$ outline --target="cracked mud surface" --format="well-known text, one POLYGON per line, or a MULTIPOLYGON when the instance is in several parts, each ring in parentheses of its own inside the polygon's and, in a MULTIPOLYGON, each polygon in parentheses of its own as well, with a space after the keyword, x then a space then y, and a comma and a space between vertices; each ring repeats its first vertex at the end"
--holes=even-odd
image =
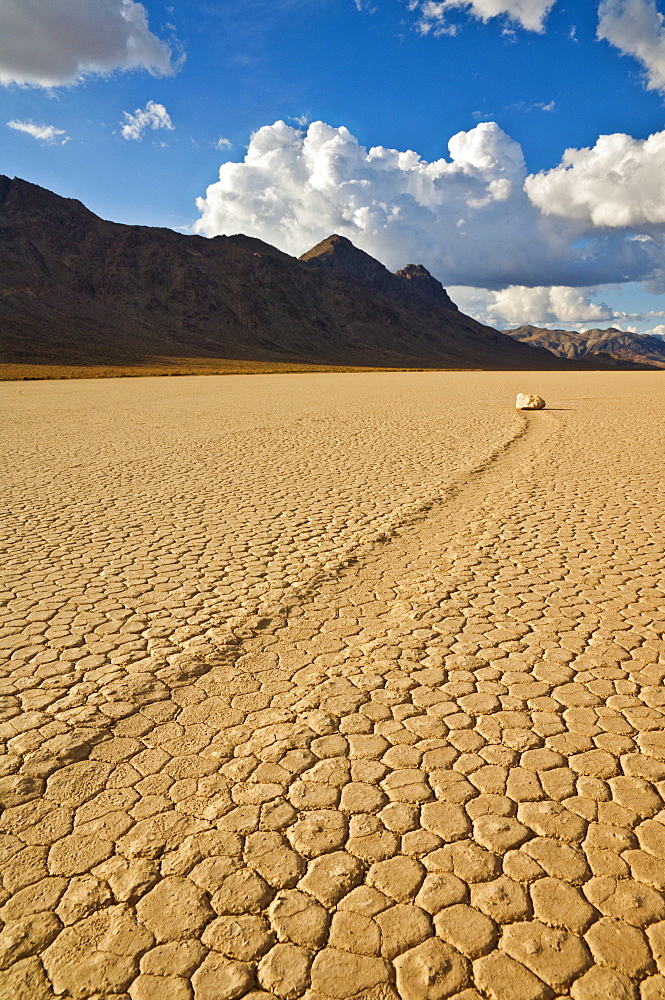
POLYGON ((230 1000, 238 998, 405 1000, 662 1000, 665 996, 665 726, 663 378, 649 373, 432 373, 204 378, 2 385, 7 493, 2 542, 0 830, 0 1000, 230 1000), (551 409, 522 415, 511 408, 518 390, 541 392, 551 409))

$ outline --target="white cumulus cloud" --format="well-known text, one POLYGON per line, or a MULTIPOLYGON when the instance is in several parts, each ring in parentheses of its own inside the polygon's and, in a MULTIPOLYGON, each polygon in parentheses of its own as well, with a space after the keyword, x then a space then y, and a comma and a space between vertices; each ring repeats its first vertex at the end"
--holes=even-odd
POLYGON ((9 128, 25 133, 46 144, 53 144, 57 142, 64 144, 71 138, 66 135, 65 130, 59 129, 52 125, 38 125, 31 122, 23 122, 16 120, 12 120, 6 123, 9 128))
POLYGON ((164 105, 149 100, 144 109, 136 109, 135 113, 123 112, 125 121, 121 129, 122 137, 128 140, 138 140, 142 139, 145 131, 149 129, 154 130, 162 129, 175 130, 171 120, 164 105))
POLYGON ((491 293, 487 308, 489 314, 510 324, 520 324, 543 325, 561 322, 567 324, 606 320, 612 318, 613 312, 606 304, 592 302, 590 296, 579 289, 564 286, 538 287, 511 286, 506 289, 491 293))
POLYGON ((493 18, 501 16, 525 29, 536 32, 543 32, 546 16, 557 0, 414 0, 410 4, 411 10, 417 10, 419 14, 418 27, 423 33, 446 34, 455 34, 457 29, 447 21, 448 14, 454 9, 462 9, 486 23, 493 18))
POLYGON ((75 83, 87 75, 109 73, 115 70, 145 69, 154 75, 168 75, 174 73, 178 63, 169 44, 156 36, 149 28, 146 7, 133 0, 3 0, 0 4, 0 83, 50 87, 75 83))
POLYGON ((621 133, 600 136, 593 148, 566 150, 560 164, 552 170, 541 172, 526 179, 526 190, 530 198, 544 213, 589 221, 595 226, 612 228, 665 223, 665 132, 658 132, 641 141, 621 133))
POLYGON ((243 162, 223 162, 218 179, 197 202, 201 214, 193 229, 205 235, 245 233, 262 239, 296 256, 333 232, 343 235, 394 270, 410 262, 423 264, 444 283, 500 289, 509 285, 590 286, 613 282, 655 279, 662 252, 657 233, 645 241, 635 240, 633 232, 599 233, 585 220, 546 216, 523 190, 528 175, 521 147, 492 121, 453 136, 448 143, 449 159, 425 160, 414 151, 362 146, 348 129, 315 121, 304 131, 281 122, 261 128, 252 136, 243 162))
POLYGON ((646 331, 647 334, 661 339, 665 340, 665 325, 661 324, 651 329, 646 331))
POLYGON ((600 4, 597 37, 606 40, 625 54, 635 57, 646 69, 646 81, 647 89, 665 91, 665 29, 664 18, 658 11, 654 0, 604 0, 600 4))

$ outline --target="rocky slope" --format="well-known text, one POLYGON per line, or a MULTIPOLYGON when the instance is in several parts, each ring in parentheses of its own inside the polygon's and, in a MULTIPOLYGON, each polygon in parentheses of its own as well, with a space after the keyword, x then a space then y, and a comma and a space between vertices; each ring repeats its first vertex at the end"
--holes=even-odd
POLYGON ((78 201, 67 199, 25 181, 0 176, 0 361, 5 363, 66 365, 129 364, 181 358, 222 358, 230 360, 360 366, 530 369, 567 365, 544 349, 521 343, 460 313, 441 285, 420 265, 410 265, 395 274, 341 236, 331 236, 297 260, 262 241, 241 235, 209 239, 156 228, 123 225, 99 219, 78 201))
POLYGON ((535 347, 547 349, 558 357, 571 359, 590 358, 602 354, 622 363, 628 362, 659 368, 665 368, 665 342, 659 337, 629 333, 614 328, 589 330, 584 333, 564 330, 552 330, 524 325, 516 329, 503 331, 522 343, 535 347))

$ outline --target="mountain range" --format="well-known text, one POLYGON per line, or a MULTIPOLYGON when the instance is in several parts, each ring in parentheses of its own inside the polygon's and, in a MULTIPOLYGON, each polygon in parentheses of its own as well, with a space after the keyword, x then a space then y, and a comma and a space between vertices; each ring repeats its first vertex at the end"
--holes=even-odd
POLYGON ((77 200, 63 198, 34 184, 0 175, 0 362, 9 365, 75 366, 151 364, 161 360, 221 359, 247 362, 334 366, 505 369, 637 367, 634 363, 594 357, 572 361, 553 355, 545 345, 534 345, 482 324, 460 312, 441 285, 423 266, 411 264, 394 274, 342 236, 332 235, 297 259, 257 239, 241 235, 206 238, 153 227, 125 225, 101 220, 77 200))
POLYGON ((503 331, 522 343, 549 350, 558 357, 572 359, 591 358, 595 355, 609 356, 620 362, 630 362, 665 369, 665 341, 659 337, 622 331, 611 327, 607 329, 591 329, 584 332, 561 330, 553 330, 526 325, 517 328, 503 331))

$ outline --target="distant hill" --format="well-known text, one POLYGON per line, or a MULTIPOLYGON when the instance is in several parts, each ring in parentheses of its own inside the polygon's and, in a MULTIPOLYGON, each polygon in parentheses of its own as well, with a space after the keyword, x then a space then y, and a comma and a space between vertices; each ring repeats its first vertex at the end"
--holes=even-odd
POLYGON ((630 333, 613 328, 588 330, 584 333, 562 330, 552 330, 525 325, 518 328, 503 331, 522 343, 535 347, 547 349, 558 357, 571 359, 592 358, 600 354, 608 355, 619 363, 631 362, 636 365, 646 365, 656 368, 665 368, 665 341, 660 337, 630 333))
MULTIPOLYGON (((104 222, 75 200, 66 199, 26 181, 0 176, 0 361, 16 364, 77 365, 128 365, 167 358, 224 358, 245 361, 389 367, 533 369, 571 366, 540 346, 530 346, 461 314, 439 282, 420 265, 409 265, 395 274, 344 238, 333 234, 298 260, 257 239, 241 235, 208 239, 171 230, 104 222)), ((607 365, 595 359, 590 367, 607 365)))

